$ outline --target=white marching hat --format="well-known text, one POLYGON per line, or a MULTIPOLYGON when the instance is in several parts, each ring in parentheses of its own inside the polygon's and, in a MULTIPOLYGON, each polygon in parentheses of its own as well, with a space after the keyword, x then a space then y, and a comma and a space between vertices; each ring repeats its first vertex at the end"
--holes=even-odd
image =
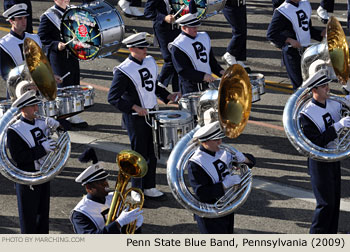
POLYGON ((24 81, 19 82, 16 87, 15 92, 15 94, 17 98, 24 94, 26 91, 31 90, 37 90, 37 86, 34 83, 27 80, 22 80, 24 81))
POLYGON ((225 137, 225 135, 222 130, 218 121, 207 124, 195 132, 195 133, 193 137, 194 138, 198 139, 200 142, 204 142, 210 140, 216 140, 221 139, 225 137))
POLYGON ((302 84, 302 88, 312 88, 324 85, 332 81, 327 75, 328 71, 321 69, 312 75, 305 81, 302 84))
POLYGON ((5 11, 4 11, 3 15, 6 19, 6 21, 9 21, 11 18, 16 17, 29 16, 29 15, 27 11, 27 5, 24 3, 19 3, 21 4, 16 4, 11 7, 5 11))
POLYGON ((34 90, 29 90, 20 96, 13 102, 12 107, 15 107, 20 108, 37 104, 41 103, 41 101, 36 95, 36 91, 34 90))
POLYGON ((82 185, 83 186, 90 182, 97 181, 107 178, 109 174, 103 169, 104 163, 102 162, 97 162, 97 163, 90 166, 83 171, 75 180, 75 182, 81 183, 82 185))
POLYGON ((199 19, 197 17, 197 13, 188 13, 186 14, 175 21, 175 23, 180 25, 180 26, 197 27, 201 25, 201 23, 199 19))
POLYGON ((146 32, 139 32, 141 33, 134 34, 124 39, 122 42, 124 44, 129 48, 130 47, 149 47, 150 45, 146 40, 146 32))

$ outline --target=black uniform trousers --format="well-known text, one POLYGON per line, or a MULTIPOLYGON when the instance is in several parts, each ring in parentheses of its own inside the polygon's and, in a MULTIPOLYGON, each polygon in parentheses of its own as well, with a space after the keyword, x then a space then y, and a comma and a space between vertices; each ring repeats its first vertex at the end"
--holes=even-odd
POLYGON ((161 24, 155 21, 153 27, 155 35, 157 39, 164 62, 163 66, 160 73, 158 77, 159 82, 166 86, 171 82, 172 84, 172 88, 173 92, 179 92, 179 84, 178 75, 176 71, 172 62, 171 54, 168 49, 168 44, 173 41, 174 41, 176 37, 181 33, 180 29, 172 29, 170 24, 161 24))
POLYGON ((131 145, 131 149, 137 152, 142 155, 145 159, 147 163, 148 167, 148 171, 146 175, 142 178, 132 179, 132 186, 143 189, 148 189, 156 187, 156 169, 157 161, 154 150, 152 130, 150 126, 145 122, 145 117, 141 116, 133 115, 127 113, 123 113, 123 118, 124 124, 127 128, 127 130, 131 145))
POLYGON ((224 9, 223 8, 223 13, 226 19, 231 26, 232 30, 232 38, 226 50, 228 52, 232 55, 235 56, 236 60, 242 61, 246 61, 247 27, 246 5, 236 6, 228 6, 227 3, 224 9))
POLYGON ((333 12, 334 10, 334 0, 321 0, 320 2, 320 6, 322 6, 322 8, 326 9, 328 13, 329 12, 333 12))
POLYGON ((338 223, 340 207, 341 189, 341 179, 340 162, 329 163, 321 162, 310 159, 308 161, 309 173, 311 177, 311 182, 313 190, 316 200, 316 207, 312 221, 312 224, 310 229, 310 233, 336 234, 338 229, 338 223))
POLYGON ((33 186, 33 191, 28 185, 16 184, 16 190, 18 207, 20 226, 22 234, 49 234, 49 216, 50 194, 50 181, 42 184, 33 186))
POLYGON ((215 218, 205 218, 194 215, 194 217, 197 222, 198 227, 201 234, 233 234, 234 232, 234 213, 232 213, 228 215, 223 217, 215 218))
POLYGON ((286 45, 282 47, 282 59, 287 71, 288 76, 293 86, 293 90, 296 90, 302 83, 303 82, 301 70, 301 56, 297 48, 293 48, 290 46, 286 45))

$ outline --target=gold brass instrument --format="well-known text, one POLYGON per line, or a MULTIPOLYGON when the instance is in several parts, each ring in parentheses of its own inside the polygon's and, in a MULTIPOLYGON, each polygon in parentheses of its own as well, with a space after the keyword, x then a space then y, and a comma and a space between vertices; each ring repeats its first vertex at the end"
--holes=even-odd
MULTIPOLYGON (((181 205, 190 211, 201 217, 214 218, 228 215, 240 207, 246 200, 250 194, 252 183, 252 176, 251 171, 247 166, 237 167, 236 172, 240 173, 241 181, 239 185, 231 188, 225 192, 225 195, 214 204, 210 204, 201 202, 196 198, 186 184, 184 175, 187 168, 188 161, 198 147, 198 143, 192 141, 194 133, 201 127, 198 124, 197 127, 183 137, 176 145, 169 157, 167 164, 167 180, 174 196, 181 205)), ((202 95, 206 98, 199 102, 198 113, 199 122, 214 122, 218 117, 219 113, 219 121, 226 135, 231 138, 238 137, 246 126, 249 116, 251 107, 252 95, 251 85, 248 75, 242 66, 237 64, 228 68, 225 72, 222 78, 219 86, 219 90, 210 90, 202 95), (211 110, 210 114, 211 120, 204 119, 205 110, 211 110), (207 97, 213 97, 212 101, 207 97)), ((222 148, 234 155, 238 151, 231 146, 223 143, 220 148, 222 148)))
MULTIPOLYGON (((6 145, 7 129, 17 120, 20 113, 20 108, 11 107, 3 116, 0 120, 0 171, 4 176, 13 181, 20 184, 31 185, 35 185, 44 183, 50 180, 62 171, 70 155, 71 148, 70 139, 68 132, 57 131, 56 133, 58 138, 56 149, 48 154, 45 158, 39 170, 35 172, 27 172, 19 169, 15 166, 13 161, 9 157, 6 145)), ((26 58, 26 64, 25 69, 28 69, 29 75, 25 79, 33 79, 43 96, 48 99, 55 99, 57 89, 55 81, 49 81, 54 79, 51 67, 46 57, 36 42, 30 38, 26 38, 24 42, 24 54, 26 58)), ((44 118, 38 118, 39 121, 44 118)))
MULTIPOLYGON (((130 188, 126 190, 126 186, 131 178, 141 178, 147 174, 148 168, 147 164, 144 158, 138 153, 134 151, 130 150, 122 150, 117 156, 117 162, 120 169, 119 170, 118 176, 115 188, 115 192, 113 196, 106 223, 106 225, 110 224, 113 221, 115 221, 123 209, 128 206, 130 210, 134 209, 138 207, 142 209, 144 201, 144 196, 142 191, 138 188, 130 188), (126 201, 127 196, 131 191, 135 191, 141 195, 141 201, 137 203, 130 203, 126 201)), ((136 220, 134 223, 130 223, 127 228, 127 233, 131 234, 135 232, 136 226, 136 220)))
POLYGON ((328 76, 334 79, 337 78, 342 85, 346 84, 349 77, 349 49, 346 37, 340 23, 336 18, 332 16, 329 20, 327 24, 326 31, 326 36, 321 43, 318 43, 307 48, 303 54, 301 60, 301 66, 303 79, 304 81, 308 79, 310 75, 314 74, 318 70, 322 69, 328 72, 328 76))
MULTIPOLYGON (((326 162, 333 162, 341 160, 348 157, 350 153, 350 145, 349 130, 343 130, 335 141, 335 148, 323 148, 314 144, 304 135, 300 125, 299 116, 303 108, 312 99, 311 90, 306 88, 299 88, 288 100, 285 106, 283 114, 283 123, 285 132, 289 140, 298 152, 315 160, 326 162)), ((309 48, 305 51, 302 57, 302 69, 304 82, 311 74, 317 71, 323 71, 331 78, 335 75, 341 84, 346 84, 349 77, 349 51, 347 42, 342 27, 335 17, 331 17, 327 25, 327 36, 324 41, 309 48)), ((331 95, 330 99, 335 100, 342 104, 345 111, 344 115, 349 114, 350 106, 349 101, 339 96, 331 95)))

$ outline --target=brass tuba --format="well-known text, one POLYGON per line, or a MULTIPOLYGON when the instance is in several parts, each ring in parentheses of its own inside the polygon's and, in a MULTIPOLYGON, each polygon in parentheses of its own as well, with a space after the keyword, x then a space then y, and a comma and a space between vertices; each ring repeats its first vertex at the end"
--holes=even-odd
MULTIPOLYGON (((285 132, 289 140, 298 152, 315 160, 326 162, 333 162, 341 160, 348 157, 350 153, 350 141, 349 137, 350 131, 342 130, 335 141, 335 148, 323 148, 314 144, 304 135, 300 125, 299 116, 300 112, 306 104, 310 101, 312 97, 309 89, 305 88, 299 88, 288 100, 285 106, 283 114, 283 123, 285 132)), ((340 24, 336 18, 331 17, 327 24, 327 36, 322 43, 317 44, 306 50, 302 58, 302 68, 304 81, 312 74, 317 71, 325 71, 325 74, 332 78, 332 71, 341 84, 346 84, 349 77, 349 51, 344 32, 340 24)), ((344 113, 349 115, 350 104, 347 100, 339 96, 331 95, 330 99, 335 100, 342 104, 345 109, 344 113)))
MULTIPOLYGON (((196 198, 187 186, 185 182, 185 171, 189 160, 198 146, 198 143, 193 143, 192 139, 194 134, 200 127, 198 124, 197 127, 183 137, 176 145, 170 155, 167 164, 167 180, 174 196, 181 205, 190 211, 201 217, 214 218, 224 216, 230 214, 242 205, 246 200, 250 193, 252 185, 252 177, 251 170, 246 166, 239 167, 238 171, 241 176, 241 182, 238 187, 233 187, 225 193, 225 195, 214 204, 209 204, 201 202, 196 198)), ((248 120, 251 108, 252 94, 250 80, 244 68, 236 64, 227 69, 221 80, 218 90, 210 90, 201 96, 203 103, 199 102, 198 113, 199 122, 213 121, 218 119, 226 135, 231 138, 238 137, 245 127, 248 120), (206 109, 211 111, 208 114, 212 119, 203 118, 206 109), (210 100, 211 96, 215 100, 210 100), (219 98, 216 101, 215 97, 219 98)), ((220 146, 234 155, 238 151, 231 146, 223 144, 220 146)))
MULTIPOLYGON (((71 147, 69 133, 58 130, 56 133, 58 138, 56 149, 48 154, 42 164, 39 170, 35 172, 28 172, 18 169, 11 160, 8 154, 6 143, 7 130, 17 119, 20 113, 20 108, 11 107, 0 120, 0 171, 4 176, 13 181, 20 184, 31 185, 35 185, 44 183, 50 180, 61 172, 70 155, 71 147)), ((37 43, 33 40, 27 37, 24 42, 24 53, 26 60, 26 65, 24 68, 31 74, 25 78, 32 79, 42 94, 46 99, 51 100, 56 98, 57 87, 51 67, 45 55, 37 43)), ((39 120, 44 118, 40 117, 39 120)))
MULTIPOLYGON (((117 156, 117 162, 120 169, 119 170, 118 176, 110 208, 108 214, 106 225, 110 224, 113 221, 118 217, 123 209, 128 206, 129 210, 134 209, 138 207, 142 209, 144 201, 144 197, 143 193, 141 189, 132 187, 126 190, 126 186, 131 178, 141 178, 147 174, 148 168, 147 164, 144 158, 138 153, 134 151, 130 150, 122 150, 117 156), (127 196, 132 191, 137 191, 141 196, 141 202, 132 203, 126 200, 127 196)), ((126 233, 131 234, 135 233, 136 225, 136 221, 127 225, 126 233)))

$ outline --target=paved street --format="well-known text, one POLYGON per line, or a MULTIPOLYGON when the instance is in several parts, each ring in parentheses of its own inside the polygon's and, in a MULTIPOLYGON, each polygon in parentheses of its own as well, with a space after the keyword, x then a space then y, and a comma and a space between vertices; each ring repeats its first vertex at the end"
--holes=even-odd
MULTIPOLYGON (((315 204, 306 165, 306 158, 300 155, 289 142, 283 130, 282 117, 284 105, 292 92, 285 69, 281 67, 281 52, 266 40, 266 31, 272 15, 271 0, 247 0, 248 26, 248 64, 255 73, 262 73, 267 81, 266 92, 259 102, 253 103, 249 122, 244 131, 238 138, 224 140, 241 151, 254 154, 258 162, 253 171, 253 189, 246 203, 238 209, 235 219, 235 232, 245 234, 275 234, 308 233, 315 204)), ((116 155, 120 150, 130 148, 127 133, 121 126, 121 113, 107 103, 107 93, 113 77, 112 69, 127 57, 128 52, 124 46, 114 55, 100 59, 80 63, 81 69, 81 84, 89 84, 95 87, 95 105, 80 114, 89 124, 89 128, 82 130, 73 130, 69 132, 72 139, 72 153, 63 172, 51 181, 50 233, 64 234, 73 232, 69 219, 69 214, 84 193, 83 187, 73 181, 87 165, 79 162, 77 158, 89 145, 96 149, 99 160, 105 162, 110 174, 110 187, 114 186, 117 172, 116 155)), ((157 168, 157 187, 166 193, 167 199, 161 202, 150 200, 145 201, 143 233, 155 234, 199 233, 191 213, 186 210, 174 199, 167 182, 166 171, 166 163, 169 152, 163 152, 157 168)), ((19 233, 19 224, 16 197, 13 183, 0 175, 0 234, 19 233)), ((226 68, 221 58, 231 37, 231 29, 223 15, 219 14, 204 21, 199 29, 208 32, 211 38, 213 49, 219 63, 226 68)), ((342 164, 342 197, 339 229, 340 233, 350 232, 350 162, 345 160, 342 164)), ((152 23, 148 20, 137 20, 123 16, 128 36, 134 31, 145 31, 152 35, 152 23)), ((38 29, 40 15, 53 4, 51 0, 32 1, 34 29, 38 29)), ((336 0, 334 16, 341 22, 347 37, 350 33, 346 28, 346 0, 336 0)), ((325 26, 315 16, 319 1, 312 0, 313 16, 313 25, 319 27, 325 26)), ((9 24, 1 17, 0 22, 0 37, 4 36, 9 30, 9 24)), ((149 47, 149 53, 156 58, 160 67, 162 63, 159 48, 149 47)), ((5 83, 0 80, 0 97, 5 100, 5 83)), ((335 83, 332 87, 337 94, 339 89, 335 83)), ((78 5, 80 1, 71 1, 72 4, 78 5)), ((1 5, 0 12, 4 12, 1 5)))

